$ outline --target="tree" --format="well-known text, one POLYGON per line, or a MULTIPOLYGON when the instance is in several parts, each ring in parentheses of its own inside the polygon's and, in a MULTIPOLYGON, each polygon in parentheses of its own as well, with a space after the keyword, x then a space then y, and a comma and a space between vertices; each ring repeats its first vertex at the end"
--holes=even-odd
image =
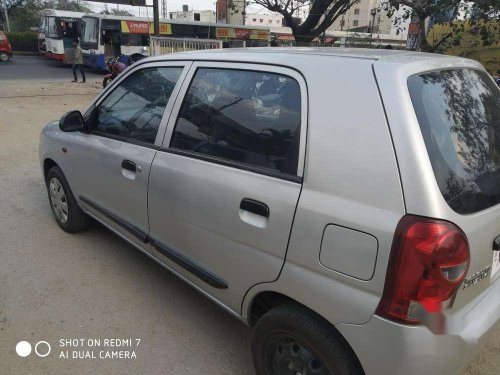
POLYGON ((460 39, 460 34, 465 31, 481 35, 484 45, 488 45, 493 43, 500 33, 500 25, 499 21, 500 11, 500 0, 477 0, 474 2, 466 2, 462 0, 387 0, 385 7, 389 17, 394 16, 395 22, 401 24, 403 21, 412 20, 419 23, 420 28, 417 46, 418 50, 433 52, 440 50, 443 44, 452 40, 453 43, 459 43, 460 39), (427 34, 426 21, 430 16, 438 23, 442 23, 447 22, 450 26, 450 31, 442 36, 439 40, 432 44, 427 40, 427 34), (458 18, 466 20, 466 22, 456 22, 458 18))
POLYGON ((110 10, 107 9, 107 6, 105 9, 101 11, 101 14, 109 15, 122 16, 134 16, 134 15, 126 10, 116 9, 118 8, 113 8, 110 10))
POLYGON ((295 40, 298 44, 309 43, 328 29, 338 17, 345 13, 354 4, 359 0, 263 0, 253 0, 253 3, 260 5, 273 12, 281 14, 286 22, 286 26, 290 27, 294 36, 295 40), (299 10, 308 9, 307 17, 302 21, 299 17, 299 10))
POLYGON ((92 10, 87 3, 82 1, 62 0, 58 0, 54 1, 49 0, 45 2, 53 6, 48 7, 51 8, 61 10, 73 11, 78 12, 90 13, 93 11, 92 10))
MULTIPOLYGON (((35 27, 39 25, 41 12, 45 6, 45 2, 41 0, 15 0, 6 2, 7 10, 9 15, 11 31, 28 31, 31 27, 35 27)), ((0 20, 4 22, 4 15, 2 11, 1 14, 0 20)))
MULTIPOLYGON (((91 9, 87 3, 68 0, 4 0, 7 7, 8 14, 11 21, 11 27, 12 31, 26 31, 33 27, 39 26, 41 16, 44 9, 54 9, 74 11, 90 13, 91 9)), ((0 24, 5 22, 3 12, 0 12, 0 24)))

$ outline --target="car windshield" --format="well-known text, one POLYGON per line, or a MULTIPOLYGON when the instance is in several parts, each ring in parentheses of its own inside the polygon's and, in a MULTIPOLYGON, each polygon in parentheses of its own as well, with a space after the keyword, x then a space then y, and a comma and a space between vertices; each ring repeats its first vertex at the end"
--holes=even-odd
POLYGON ((473 213, 500 203, 500 90, 486 72, 469 69, 455 69, 430 72, 409 77, 408 84, 411 97, 438 185, 445 199, 452 209, 461 214, 473 213))

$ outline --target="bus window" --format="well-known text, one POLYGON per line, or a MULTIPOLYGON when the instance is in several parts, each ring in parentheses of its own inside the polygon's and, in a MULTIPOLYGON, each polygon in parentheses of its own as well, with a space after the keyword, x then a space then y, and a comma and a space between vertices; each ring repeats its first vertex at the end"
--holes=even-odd
POLYGON ((47 22, 48 36, 51 38, 61 38, 61 27, 56 17, 47 17, 47 22))
POLYGON ((148 46, 149 44, 149 36, 146 34, 137 34, 123 33, 122 36, 122 45, 127 46, 148 46))
POLYGON ((73 39, 79 36, 77 27, 77 23, 76 21, 74 22, 61 22, 61 25, 63 33, 63 37, 66 38, 71 38, 73 39))
POLYGON ((99 25, 99 20, 96 18, 84 17, 82 24, 82 33, 81 31, 82 39, 82 48, 87 49, 98 49, 98 39, 99 33, 98 29, 99 25))

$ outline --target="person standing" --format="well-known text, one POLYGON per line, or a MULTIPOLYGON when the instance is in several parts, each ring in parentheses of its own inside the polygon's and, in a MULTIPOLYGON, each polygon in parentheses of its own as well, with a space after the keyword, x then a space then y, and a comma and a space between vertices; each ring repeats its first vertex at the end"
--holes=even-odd
POLYGON ((72 68, 74 79, 72 82, 76 82, 78 81, 77 76, 77 68, 80 72, 82 77, 82 83, 86 83, 86 79, 85 74, 83 68, 83 57, 82 50, 79 44, 79 40, 78 39, 74 39, 73 43, 74 51, 74 58, 72 68))

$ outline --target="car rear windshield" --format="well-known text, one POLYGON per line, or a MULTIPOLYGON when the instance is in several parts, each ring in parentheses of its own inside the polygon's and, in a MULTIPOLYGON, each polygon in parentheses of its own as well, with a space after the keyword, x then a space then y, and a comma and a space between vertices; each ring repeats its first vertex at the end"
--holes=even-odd
POLYGON ((413 76, 408 79, 409 90, 437 182, 443 196, 451 208, 461 214, 473 213, 500 203, 500 90, 486 72, 469 69, 451 69, 429 72, 413 76))

